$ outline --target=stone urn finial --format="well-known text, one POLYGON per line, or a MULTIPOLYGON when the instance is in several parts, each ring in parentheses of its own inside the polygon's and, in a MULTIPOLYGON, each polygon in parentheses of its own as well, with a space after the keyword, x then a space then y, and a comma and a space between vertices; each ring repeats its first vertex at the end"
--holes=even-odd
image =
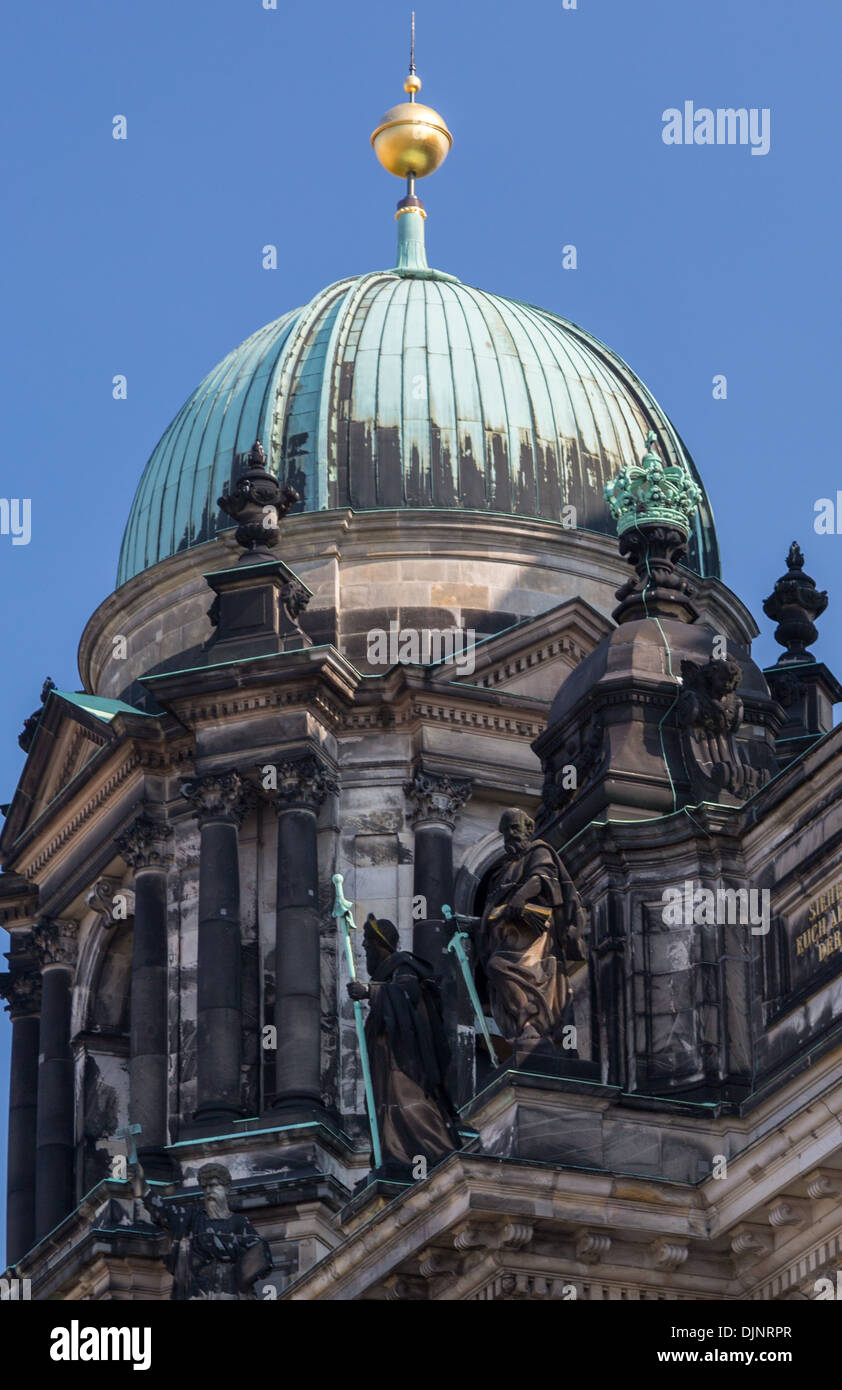
POLYGON ((819 637, 814 621, 826 610, 828 602, 827 591, 818 591, 815 581, 804 572, 804 555, 796 541, 792 541, 787 557, 787 573, 777 580, 772 593, 763 602, 764 613, 778 624, 774 634, 775 640, 786 650, 778 659, 777 666, 815 662, 816 657, 806 649, 819 637))
POLYGON ((238 564, 254 564, 272 561, 277 558, 272 552, 278 543, 280 535, 280 523, 290 510, 301 500, 297 491, 289 485, 280 486, 277 479, 267 468, 267 458, 261 442, 257 439, 248 454, 239 460, 245 467, 238 478, 233 493, 224 492, 218 500, 218 507, 239 523, 236 532, 236 540, 245 552, 240 558, 238 564))

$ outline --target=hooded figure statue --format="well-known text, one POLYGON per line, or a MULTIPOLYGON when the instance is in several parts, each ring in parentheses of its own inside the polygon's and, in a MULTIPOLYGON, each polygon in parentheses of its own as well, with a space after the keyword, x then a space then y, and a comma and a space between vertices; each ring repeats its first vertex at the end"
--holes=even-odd
POLYGON ((439 990, 432 967, 418 956, 398 950, 399 936, 393 922, 369 914, 364 927, 364 947, 370 983, 348 982, 348 994, 354 1000, 368 999, 370 1005, 365 1027, 376 1113, 382 1148, 382 1177, 403 1181, 419 1177, 418 1161, 421 1157, 431 1167, 460 1146, 456 1112, 446 1088, 445 1078, 450 1057, 439 990))

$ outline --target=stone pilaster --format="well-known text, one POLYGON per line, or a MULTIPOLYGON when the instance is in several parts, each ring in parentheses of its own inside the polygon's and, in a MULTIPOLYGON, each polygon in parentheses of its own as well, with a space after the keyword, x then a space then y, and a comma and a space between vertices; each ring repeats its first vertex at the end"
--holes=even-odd
MULTIPOLYGON (((162 1151, 168 1141, 167 1071, 168 1067, 167 1021, 168 1011, 167 969, 167 870, 171 860, 172 828, 144 813, 117 839, 118 850, 135 875, 130 1022, 130 1122, 141 1126, 138 1150, 142 1163, 152 1177, 168 1166, 162 1151)), ((108 926, 115 922, 113 903, 117 888, 111 883, 98 894, 108 926)), ((105 881, 100 880, 93 894, 105 881)))
POLYGON ((473 1014, 469 997, 456 959, 446 948, 452 931, 443 924, 442 905, 453 903, 453 834, 457 816, 471 796, 471 781, 456 780, 447 775, 426 770, 420 763, 415 765, 411 779, 403 787, 410 805, 409 819, 414 831, 414 895, 426 901, 425 915, 414 923, 413 951, 432 965, 439 979, 449 1036, 457 1041, 448 1078, 452 1096, 460 1103, 468 1098, 472 1090, 473 1059, 462 1041, 473 1036, 473 1014))
POLYGON ((74 1073, 70 1039, 72 991, 77 956, 78 924, 72 921, 42 921, 33 930, 33 951, 41 967, 42 988, 36 1128, 35 1201, 35 1234, 37 1240, 48 1233, 70 1213, 74 1205, 74 1073))
POLYGON ((7 1263, 11 1265, 17 1262, 35 1242, 35 1188, 39 1037, 40 1033, 41 977, 38 972, 0 974, 0 995, 6 999, 12 1027, 12 1038, 9 1107, 7 1209, 7 1263))
POLYGON ((252 788, 234 770, 196 777, 182 784, 182 793, 196 809, 201 834, 200 863, 197 1013, 197 1121, 223 1123, 243 1114, 241 1093, 242 1011, 239 849, 238 828, 255 795, 252 788))
POLYGON ((274 1106, 310 1113, 321 1106, 320 1055, 320 950, 318 889, 317 816, 328 794, 336 794, 337 788, 323 764, 312 754, 277 763, 277 787, 274 804, 278 818, 275 1023, 277 1044, 274 1106))

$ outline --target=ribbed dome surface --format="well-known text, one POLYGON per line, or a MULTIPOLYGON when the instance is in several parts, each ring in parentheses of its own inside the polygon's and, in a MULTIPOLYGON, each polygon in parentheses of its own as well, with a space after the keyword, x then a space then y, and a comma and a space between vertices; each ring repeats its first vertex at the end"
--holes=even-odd
MULTIPOLYGON (((260 439, 278 475, 298 487, 304 509, 440 508, 511 514, 560 521, 564 504, 576 505, 578 526, 612 535, 616 531, 603 497, 603 487, 624 463, 641 458, 648 429, 656 429, 665 461, 683 461, 701 481, 679 437, 644 385, 619 358, 585 331, 549 312, 467 286, 435 272, 374 272, 339 282, 250 337, 211 372, 174 419, 151 456, 132 505, 120 557, 118 585, 166 556, 208 540, 234 523, 217 508, 217 498, 239 473, 236 457, 260 439)), ((704 499, 691 540, 689 564, 704 575, 720 573, 711 510, 704 499)))

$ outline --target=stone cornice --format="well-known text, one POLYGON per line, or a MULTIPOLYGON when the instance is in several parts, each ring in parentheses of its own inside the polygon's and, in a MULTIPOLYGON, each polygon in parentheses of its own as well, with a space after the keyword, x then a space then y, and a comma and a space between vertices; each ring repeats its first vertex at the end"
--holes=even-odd
POLYGON ((38 892, 22 875, 12 872, 8 872, 0 875, 0 925, 8 932, 30 928, 34 923, 38 914, 38 892))
MULTIPOLYGON (((167 696, 183 722, 198 733, 203 725, 216 723, 221 717, 241 717, 276 710, 305 709, 334 734, 384 729, 411 730, 428 721, 531 741, 544 730, 549 702, 522 695, 451 683, 445 688, 430 684, 419 669, 403 668, 380 677, 355 677, 353 690, 338 687, 326 662, 319 670, 268 670, 263 662, 239 663, 236 683, 229 669, 225 681, 201 682, 181 696, 171 690, 167 696)), ((301 656, 297 652, 282 655, 289 660, 301 656)), ((326 651, 331 649, 310 649, 306 654, 326 651)))
MULTIPOLYGON (((382 680, 389 685, 390 702, 383 704, 383 685, 378 679, 379 693, 372 688, 376 682, 357 677, 356 699, 352 698, 344 682, 311 680, 279 686, 276 681, 261 691, 252 665, 256 688, 230 687, 179 701, 179 717, 196 726, 225 717, 246 716, 279 709, 304 708, 331 731, 356 733, 385 728, 411 733, 430 723, 529 744, 544 730, 547 703, 503 692, 449 685, 446 690, 431 690, 420 673, 392 672, 382 680)), ((35 821, 28 825, 7 853, 7 864, 26 880, 37 882, 80 831, 84 830, 120 789, 135 777, 142 782, 143 772, 176 773, 192 760, 192 743, 181 728, 169 738, 146 741, 136 738, 103 748, 35 821)), ((345 674, 354 672, 332 649, 320 649, 323 654, 330 650, 330 667, 345 674)))
MULTIPOLYGON (((476 668, 473 674, 466 678, 469 683, 491 689, 506 680, 515 678, 536 666, 560 657, 574 667, 592 651, 601 639, 613 630, 614 624, 582 599, 573 598, 539 615, 478 643, 474 649, 476 668)), ((447 680, 453 679, 452 671, 447 671, 447 680)))
POLYGON ((169 742, 156 738, 148 742, 134 737, 111 742, 97 753, 36 819, 26 825, 5 854, 5 864, 26 879, 37 881, 42 871, 77 833, 133 774, 177 772, 191 758, 192 746, 181 730, 169 742))
POLYGON ((68 809, 66 819, 59 820, 58 810, 51 807, 33 826, 28 828, 19 845, 15 844, 13 860, 19 872, 31 880, 37 881, 41 873, 65 847, 78 831, 84 827, 111 798, 115 791, 122 786, 136 773, 141 772, 140 760, 134 752, 129 752, 102 781, 96 782, 85 800, 78 795, 77 805, 68 809), (59 826, 50 834, 54 820, 59 821, 59 826))
MULTIPOLYGON (((493 1269, 518 1252, 518 1268, 536 1264, 542 1277, 561 1278, 579 1286, 583 1285, 582 1235, 611 1229, 616 1240, 629 1233, 649 1232, 651 1277, 640 1270, 640 1254, 621 1271, 615 1265, 608 1279, 612 1284, 645 1282, 662 1289, 667 1278, 680 1288, 686 1276, 676 1249, 686 1244, 697 1245, 705 1236, 704 1217, 694 1188, 652 1180, 629 1183, 606 1174, 551 1168, 469 1154, 454 1154, 415 1187, 408 1188, 387 1206, 371 1214, 359 1212, 355 1227, 341 1244, 285 1292, 286 1300, 354 1300, 364 1295, 389 1297, 390 1280, 403 1278, 401 1266, 419 1270, 423 1280, 445 1279, 449 1286, 418 1286, 419 1297, 463 1300, 476 1295, 493 1269), (677 1273, 664 1275, 662 1241, 668 1241, 677 1273), (570 1247, 560 1258, 560 1240, 570 1247)), ((720 1266, 727 1279, 731 1267, 720 1257, 720 1266)), ((414 1295, 410 1286, 400 1297, 414 1295)))

